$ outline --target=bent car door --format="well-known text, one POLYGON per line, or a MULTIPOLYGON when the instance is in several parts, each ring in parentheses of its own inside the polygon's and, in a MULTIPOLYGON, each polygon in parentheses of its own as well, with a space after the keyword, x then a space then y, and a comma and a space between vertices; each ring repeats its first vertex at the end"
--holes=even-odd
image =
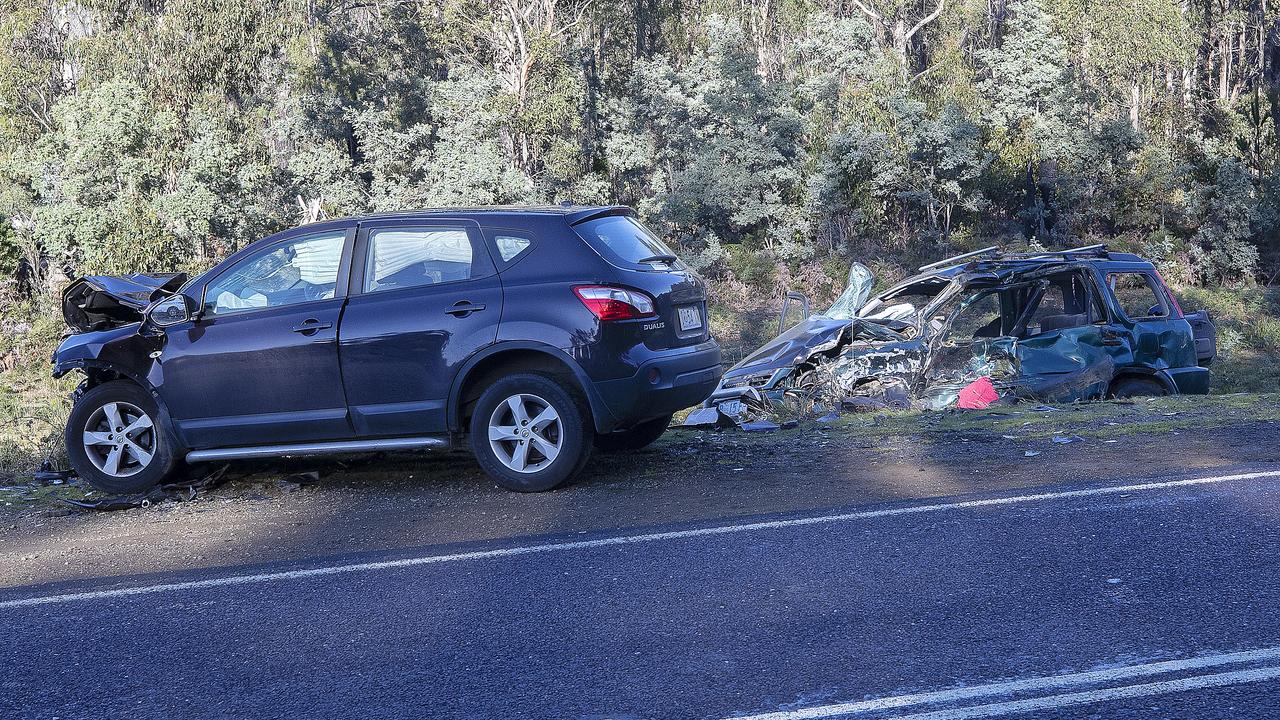
POLYGON ((1160 369, 1196 366, 1198 362, 1194 334, 1189 323, 1178 315, 1153 274, 1145 271, 1112 271, 1106 277, 1117 314, 1117 334, 1129 336, 1124 348, 1130 352, 1113 352, 1118 366, 1137 366, 1156 370, 1160 369))
POLYGON ((446 428, 446 404, 452 382, 460 365, 472 354, 495 341, 502 308, 502 287, 477 224, 473 221, 440 219, 431 221, 379 220, 360 224, 352 276, 352 294, 341 323, 339 355, 352 422, 359 436, 386 436, 444 432, 446 428))
POLYGON ((163 354, 163 383, 160 391, 180 432, 190 448, 199 448, 337 439, 351 436, 337 354, 337 329, 346 290, 345 276, 354 230, 341 228, 283 239, 232 263, 205 284, 200 316, 196 321, 169 329, 163 354))
POLYGON ((1107 315, 1090 274, 1077 268, 1043 275, 1014 331, 1020 336, 1016 349, 1019 370, 1016 391, 1019 396, 1059 402, 1093 399, 1105 394, 1114 374, 1114 363, 1108 351, 1121 343, 1107 326, 1107 315))

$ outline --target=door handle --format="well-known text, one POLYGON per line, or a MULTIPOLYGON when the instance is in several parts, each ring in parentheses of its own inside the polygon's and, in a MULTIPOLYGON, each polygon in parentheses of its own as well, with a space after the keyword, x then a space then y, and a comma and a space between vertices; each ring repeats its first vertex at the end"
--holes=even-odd
POLYGON ((1123 345, 1121 337, 1118 332, 1106 329, 1100 330, 1101 345, 1106 346, 1119 346, 1123 345))
POLYGON ((297 332, 308 336, 313 335, 320 330, 324 329, 328 329, 332 327, 332 323, 328 322, 322 322, 314 318, 309 318, 298 325, 292 328, 292 332, 297 332))
POLYGON ((445 313, 461 318, 466 317, 471 313, 481 311, 485 309, 487 305, 481 304, 474 304, 468 301, 460 301, 451 306, 445 313))

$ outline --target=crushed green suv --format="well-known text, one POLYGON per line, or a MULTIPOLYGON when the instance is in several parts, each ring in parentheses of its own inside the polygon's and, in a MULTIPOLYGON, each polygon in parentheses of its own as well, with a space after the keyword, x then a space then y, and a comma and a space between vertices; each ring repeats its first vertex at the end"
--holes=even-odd
POLYGON ((744 407, 796 394, 901 407, 979 407, 1007 398, 1065 401, 1144 395, 1208 393, 1210 364, 1216 352, 1216 331, 1206 312, 1185 313, 1152 264, 1133 254, 1109 251, 1104 244, 1068 250, 1013 253, 990 247, 921 267, 920 273, 871 298, 874 277, 863 265, 854 263, 846 291, 832 307, 784 330, 780 321, 780 335, 730 369, 704 407, 720 411, 694 414, 693 423, 740 417, 744 407))

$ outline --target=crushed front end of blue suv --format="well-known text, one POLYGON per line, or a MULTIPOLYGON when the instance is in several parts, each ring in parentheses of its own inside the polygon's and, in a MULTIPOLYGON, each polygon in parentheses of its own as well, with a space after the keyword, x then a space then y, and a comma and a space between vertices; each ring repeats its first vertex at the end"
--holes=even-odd
POLYGON ((63 314, 73 331, 54 354, 54 374, 84 373, 66 431, 69 457, 79 476, 105 491, 138 492, 171 477, 182 464, 252 458, 469 446, 484 470, 501 486, 526 492, 552 488, 580 473, 592 450, 637 450, 662 436, 675 412, 708 398, 721 376, 720 349, 708 332, 705 284, 625 207, 554 206, 440 209, 331 220, 288 230, 251 244, 194 279, 179 275, 92 276, 75 281, 63 294, 63 314))

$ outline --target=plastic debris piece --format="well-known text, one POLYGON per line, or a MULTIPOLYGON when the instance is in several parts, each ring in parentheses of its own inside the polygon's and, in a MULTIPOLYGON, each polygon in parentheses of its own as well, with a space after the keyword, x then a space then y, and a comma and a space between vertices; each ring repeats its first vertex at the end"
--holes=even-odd
POLYGON ((1083 442, 1085 439, 1077 435, 1066 436, 1056 435, 1052 437, 1052 442, 1059 444, 1069 444, 1075 442, 1083 442))
POLYGON ((962 409, 985 409, 1000 398, 994 387, 990 378, 984 376, 970 383, 960 390, 958 395, 957 406, 962 409))
POLYGON ((822 417, 817 418, 817 422, 822 423, 831 423, 837 421, 840 417, 839 413, 833 411, 821 416, 822 417))
POLYGON ((1042 451, 1032 450, 1028 450, 1024 452, 1024 457, 1034 457, 1040 455, 1042 451))
POLYGON ((57 485, 62 484, 76 476, 72 470, 55 470, 49 460, 42 461, 40 468, 33 475, 35 481, 40 483, 57 485))
POLYGON ((768 420, 758 420, 742 423, 740 427, 742 430, 752 432, 769 432, 779 430, 783 426, 768 420))
POLYGON ((290 482, 299 485, 308 485, 318 483, 320 479, 320 472, 312 470, 298 473, 282 479, 281 482, 290 482))
POLYGON ((699 427, 715 427, 720 423, 721 415, 719 410, 714 407, 702 407, 694 410, 688 415, 680 427, 692 428, 699 427))
POLYGON ((168 500, 186 502, 194 500, 200 492, 213 489, 227 481, 228 465, 223 465, 212 472, 192 482, 162 485, 154 488, 147 492, 127 495, 105 497, 95 501, 82 501, 63 499, 63 503, 84 509, 99 511, 111 511, 138 508, 148 508, 168 500))
POLYGON ((876 398, 860 396, 845 398, 842 402, 842 408, 856 412, 871 412, 886 409, 890 406, 885 402, 876 398))

